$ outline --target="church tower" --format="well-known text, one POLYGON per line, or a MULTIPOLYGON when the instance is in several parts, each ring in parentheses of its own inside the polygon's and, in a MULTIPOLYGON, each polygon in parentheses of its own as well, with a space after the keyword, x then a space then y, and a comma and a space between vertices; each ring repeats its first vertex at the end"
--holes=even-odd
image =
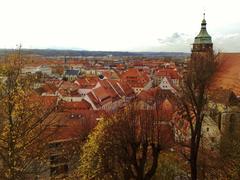
POLYGON ((191 58, 188 66, 191 71, 195 72, 198 76, 203 78, 210 72, 214 69, 214 56, 212 39, 210 35, 208 33, 206 27, 207 24, 205 18, 205 12, 203 18, 201 25, 201 29, 199 33, 195 38, 192 49, 191 58))
POLYGON ((201 29, 198 35, 196 36, 193 44, 192 53, 193 53, 197 52, 195 53, 208 52, 212 52, 213 50, 213 45, 211 36, 208 33, 206 27, 207 24, 205 18, 205 12, 204 15, 201 25, 201 29))

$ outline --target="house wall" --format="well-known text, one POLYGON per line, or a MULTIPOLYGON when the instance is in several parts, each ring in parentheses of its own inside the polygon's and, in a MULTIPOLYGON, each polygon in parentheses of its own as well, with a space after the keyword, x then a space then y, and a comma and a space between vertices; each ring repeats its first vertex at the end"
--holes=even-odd
POLYGON ((173 85, 177 87, 179 87, 179 79, 172 79, 173 85))
POLYGON ((162 88, 160 89, 169 90, 173 90, 173 87, 171 86, 166 78, 163 78, 159 86, 162 88))
POLYGON ((79 96, 75 97, 67 96, 62 96, 62 95, 58 93, 59 99, 62 100, 69 102, 78 102, 82 101, 83 97, 79 96))
POLYGON ((83 97, 73 97, 69 96, 71 97, 62 97, 62 100, 70 102, 78 102, 82 101, 83 97))
POLYGON ((153 81, 152 79, 151 81, 150 81, 145 85, 143 89, 146 90, 150 89, 151 87, 152 89, 153 81))
POLYGON ((75 75, 65 75, 65 76, 69 81, 73 81, 77 79, 77 76, 75 75))
MULTIPOLYGON (((205 116, 204 121, 202 125, 202 140, 201 145, 210 149, 215 149, 216 151, 216 147, 218 147, 221 139, 221 132, 218 126, 218 123, 209 116, 205 116)), ((220 148, 217 148, 218 149, 220 148)))
POLYGON ((136 94, 138 94, 145 88, 141 87, 133 87, 134 93, 136 94))
POLYGON ((43 66, 39 67, 38 71, 43 72, 41 73, 46 74, 50 76, 52 75, 52 68, 48 67, 41 67, 43 66))
POLYGON ((102 106, 101 109, 109 111, 112 110, 113 103, 111 101, 107 103, 102 106))
POLYGON ((93 110, 97 110, 98 109, 94 104, 90 98, 89 98, 87 94, 86 97, 85 95, 83 99, 90 103, 93 109, 93 110))

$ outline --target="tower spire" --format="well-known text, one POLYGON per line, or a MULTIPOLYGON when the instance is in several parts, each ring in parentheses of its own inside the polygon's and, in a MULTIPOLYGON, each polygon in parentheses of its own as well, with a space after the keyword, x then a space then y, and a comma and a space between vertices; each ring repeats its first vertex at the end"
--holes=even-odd
POLYGON ((199 33, 195 38, 193 46, 193 50, 191 51, 205 51, 207 49, 212 49, 212 40, 210 35, 208 34, 206 26, 207 24, 205 18, 205 11, 203 14, 203 18, 201 24, 201 28, 199 33))

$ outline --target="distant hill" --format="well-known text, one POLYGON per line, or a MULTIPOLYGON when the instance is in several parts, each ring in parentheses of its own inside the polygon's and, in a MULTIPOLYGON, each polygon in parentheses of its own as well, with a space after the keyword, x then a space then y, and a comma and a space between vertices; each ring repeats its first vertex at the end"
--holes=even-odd
MULTIPOLYGON (((117 51, 97 51, 77 50, 65 50, 47 49, 22 49, 23 53, 26 54, 38 55, 41 56, 50 57, 69 56, 80 56, 84 57, 93 56, 95 57, 100 56, 119 56, 117 57, 126 56, 131 56, 156 57, 185 57, 189 56, 189 53, 177 52, 137 52, 117 51)), ((14 51, 11 49, 0 49, 0 56, 1 56, 8 53, 14 51)))

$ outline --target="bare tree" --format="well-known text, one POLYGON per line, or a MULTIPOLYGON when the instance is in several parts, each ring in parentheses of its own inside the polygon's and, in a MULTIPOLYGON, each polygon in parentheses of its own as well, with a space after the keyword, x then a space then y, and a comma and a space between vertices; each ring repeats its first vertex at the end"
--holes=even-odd
POLYGON ((161 106, 157 108, 153 107, 161 103, 155 103, 151 109, 143 109, 136 100, 128 105, 125 109, 119 111, 111 116, 106 118, 99 123, 96 128, 90 136, 88 141, 85 145, 83 149, 79 173, 82 179, 127 179, 150 180, 156 172, 160 153, 170 147, 171 143, 172 143, 171 128, 161 112, 161 106))
POLYGON ((198 156, 200 143, 202 135, 202 126, 206 113, 208 102, 208 89, 211 78, 214 73, 216 69, 216 60, 217 58, 212 51, 205 52, 193 52, 191 59, 188 64, 188 70, 184 75, 181 87, 178 93, 179 97, 179 109, 180 109, 179 113, 181 116, 183 124, 185 120, 188 123, 190 131, 190 136, 189 141, 185 141, 184 144, 190 148, 190 152, 188 157, 189 163, 190 161, 191 177, 193 180, 197 179, 198 169, 197 162, 198 164, 198 156))

